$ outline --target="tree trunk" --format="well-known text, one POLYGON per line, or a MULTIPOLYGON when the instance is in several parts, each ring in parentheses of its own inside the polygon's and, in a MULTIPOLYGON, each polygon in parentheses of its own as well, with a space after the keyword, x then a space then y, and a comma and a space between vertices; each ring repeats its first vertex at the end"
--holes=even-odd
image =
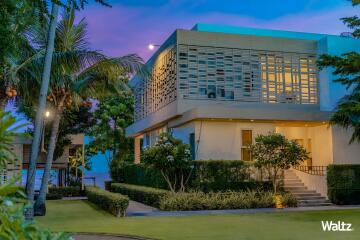
POLYGON ((54 153, 56 145, 57 138, 62 112, 60 111, 56 113, 52 125, 50 140, 49 142, 44 171, 41 184, 40 192, 34 206, 34 215, 37 216, 43 216, 46 214, 46 210, 45 206, 46 196, 48 189, 48 184, 50 176, 50 173, 52 165, 54 153))
MULTIPOLYGON (((36 164, 38 157, 40 144, 42 124, 44 115, 44 112, 50 79, 50 74, 52 61, 52 57, 54 49, 54 43, 56 26, 57 22, 58 12, 59 7, 57 4, 53 3, 52 7, 50 23, 48 31, 47 44, 45 58, 44 67, 42 77, 40 93, 38 101, 38 106, 34 126, 34 132, 28 171, 27 175, 26 190, 27 196, 31 203, 34 199, 34 189, 36 170, 36 164)), ((26 217, 30 220, 33 216, 33 209, 29 208, 26 212, 26 217)))

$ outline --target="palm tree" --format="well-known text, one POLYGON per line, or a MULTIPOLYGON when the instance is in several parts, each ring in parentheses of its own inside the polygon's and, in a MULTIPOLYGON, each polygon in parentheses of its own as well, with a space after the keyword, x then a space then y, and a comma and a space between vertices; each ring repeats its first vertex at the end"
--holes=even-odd
MULTIPOLYGON (((86 39, 86 31, 87 25, 84 19, 75 25, 75 15, 73 10, 69 13, 64 13, 62 19, 57 25, 55 35, 53 59, 50 76, 48 99, 48 104, 51 108, 53 118, 52 120, 51 133, 47 153, 44 172, 39 196, 35 204, 35 208, 36 214, 44 215, 45 211, 45 201, 48 183, 59 127, 63 112, 67 107, 74 106, 78 106, 89 98, 97 98, 105 96, 110 92, 115 92, 126 90, 124 82, 131 75, 137 72, 144 73, 142 59, 134 54, 116 58, 109 58, 97 51, 91 50, 86 39)), ((40 84, 37 77, 41 71, 41 67, 44 61, 44 58, 36 58, 18 74, 28 81, 21 81, 20 91, 24 93, 23 99, 32 97, 36 91, 40 84)), ((37 34, 34 34, 34 43, 41 48, 44 48, 46 44, 44 31, 38 29, 37 34)), ((39 106, 37 111, 40 111, 39 106)))
POLYGON ((17 124, 16 122, 16 118, 11 115, 10 112, 6 112, 1 109, 0 110, 0 170, 5 169, 6 169, 7 165, 10 161, 16 157, 16 156, 13 152, 12 147, 14 138, 18 136, 23 136, 24 134, 23 133, 19 133, 19 130, 25 126, 27 125, 25 124, 17 124))
MULTIPOLYGON (((50 17, 50 22, 47 29, 46 48, 45 60, 43 64, 43 68, 40 87, 40 92, 38 100, 38 108, 36 114, 34 125, 34 131, 28 170, 26 186, 26 192, 29 200, 33 202, 34 196, 35 173, 36 171, 36 162, 38 157, 40 144, 42 124, 43 113, 45 109, 46 102, 46 98, 49 88, 50 78, 52 63, 54 48, 55 32, 55 28, 56 28, 59 9, 59 5, 64 6, 66 11, 71 6, 77 9, 84 8, 84 6, 87 2, 87 0, 68 0, 66 5, 60 0, 52 0, 52 8, 50 17)), ((102 5, 111 7, 104 0, 94 0, 102 5)), ((42 6, 46 6, 47 0, 37 0, 37 2, 40 2, 42 6)), ((31 211, 28 215, 32 215, 31 211)))

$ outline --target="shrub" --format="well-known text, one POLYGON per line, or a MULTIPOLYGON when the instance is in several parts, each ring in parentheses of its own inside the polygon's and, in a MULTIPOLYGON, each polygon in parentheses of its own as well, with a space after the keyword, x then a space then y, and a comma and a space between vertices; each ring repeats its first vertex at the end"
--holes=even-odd
MULTIPOLYGON (((233 191, 254 190, 269 191, 272 187, 272 183, 268 181, 255 181, 250 175, 252 165, 239 160, 198 160, 193 162, 194 166, 189 183, 189 189, 198 190, 205 192, 235 190, 233 191)), ((111 176, 113 181, 164 189, 168 189, 168 185, 162 176, 159 170, 142 164, 136 164, 123 162, 118 164, 112 164, 110 167, 111 176)))
POLYGON ((328 196, 330 201, 336 204, 341 204, 339 205, 348 204, 360 204, 360 165, 329 165, 327 169, 327 176, 328 196))
POLYGON ((166 190, 147 187, 134 185, 119 183, 114 183, 112 184, 111 185, 111 191, 113 192, 120 193, 126 195, 131 199, 151 206, 158 207, 159 207, 161 198, 165 196, 170 192, 166 190))
POLYGON ((110 171, 111 177, 114 182, 132 184, 145 186, 164 189, 168 189, 168 185, 164 179, 161 175, 160 171, 151 167, 147 166, 143 164, 136 164, 125 162, 120 162, 116 164, 112 163, 110 167, 110 171))
POLYGON ((86 187, 86 194, 88 198, 88 200, 103 209, 118 217, 122 217, 125 216, 126 210, 129 204, 129 198, 118 193, 114 193, 95 187, 86 187))
POLYGON ((185 210, 204 210, 227 209, 259 208, 266 208, 274 206, 273 195, 271 192, 257 192, 255 191, 237 192, 230 191, 225 193, 217 192, 206 193, 200 192, 177 193, 164 196, 161 200, 160 205, 160 209, 165 210, 176 210, 180 211, 185 210))
POLYGON ((152 146, 144 150, 142 155, 142 159, 145 165, 152 167, 159 170, 162 176, 168 185, 168 187, 172 192, 181 191, 185 191, 190 175, 190 170, 192 163, 189 145, 185 144, 180 140, 175 138, 168 133, 162 133, 158 138, 157 142, 152 146))
POLYGON ((85 192, 81 190, 81 187, 79 186, 67 186, 65 187, 50 187, 47 195, 49 195, 49 197, 53 197, 58 196, 56 197, 62 196, 59 198, 68 197, 74 197, 85 196, 85 192))
POLYGON ((105 190, 110 191, 111 191, 111 184, 114 182, 110 180, 108 181, 104 181, 104 184, 105 190))
POLYGON ((281 204, 285 207, 297 207, 298 205, 298 201, 297 199, 293 194, 289 193, 284 193, 281 197, 281 204))
POLYGON ((269 177, 272 182, 274 194, 278 191, 279 180, 282 170, 288 169, 292 166, 298 165, 309 157, 306 150, 295 141, 286 139, 286 137, 278 133, 270 133, 267 135, 258 135, 255 139, 255 143, 251 147, 251 152, 253 157, 255 161, 255 166, 262 168, 266 170, 269 177))

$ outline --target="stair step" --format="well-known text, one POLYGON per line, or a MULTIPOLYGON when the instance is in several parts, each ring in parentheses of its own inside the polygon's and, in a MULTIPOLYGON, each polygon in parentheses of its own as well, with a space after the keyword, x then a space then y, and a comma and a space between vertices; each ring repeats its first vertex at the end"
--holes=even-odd
POLYGON ((308 197, 311 198, 320 197, 324 197, 319 194, 309 193, 295 194, 293 193, 294 196, 298 198, 304 198, 308 197))
POLYGON ((304 201, 311 200, 326 200, 324 197, 320 196, 296 196, 295 194, 295 196, 299 201, 303 201, 304 199, 304 201))
POLYGON ((309 207, 324 206, 330 206, 333 204, 329 203, 315 203, 305 204, 299 203, 298 206, 301 207, 309 207))
POLYGON ((297 187, 284 187, 285 190, 288 191, 292 192, 293 190, 302 191, 307 191, 308 189, 304 186, 301 186, 297 187))
POLYGON ((304 187, 306 186, 302 183, 286 183, 285 182, 284 187, 304 187))

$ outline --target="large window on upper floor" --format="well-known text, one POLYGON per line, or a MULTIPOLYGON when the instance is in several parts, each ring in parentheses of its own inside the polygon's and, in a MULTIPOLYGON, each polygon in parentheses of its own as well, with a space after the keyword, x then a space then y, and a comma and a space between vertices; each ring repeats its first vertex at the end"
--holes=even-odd
POLYGON ((273 103, 290 103, 313 104, 317 104, 317 82, 315 56, 310 54, 275 52, 243 49, 219 48, 200 46, 179 45, 178 66, 179 96, 185 99, 213 99, 227 101, 258 102, 273 103))

